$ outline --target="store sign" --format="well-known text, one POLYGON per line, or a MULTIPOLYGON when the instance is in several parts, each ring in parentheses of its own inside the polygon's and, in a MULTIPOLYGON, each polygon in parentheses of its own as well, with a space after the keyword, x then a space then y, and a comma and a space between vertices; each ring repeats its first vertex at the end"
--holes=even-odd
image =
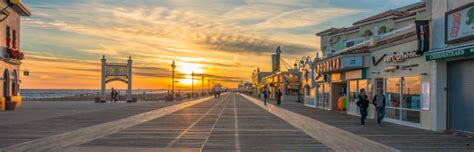
POLYGON ((342 58, 341 68, 347 68, 358 67, 362 67, 363 65, 363 58, 362 56, 359 56, 355 57, 346 57, 342 58))
POLYGON ((436 60, 444 59, 448 58, 457 57, 467 56, 474 55, 474 48, 464 48, 460 49, 455 49, 447 51, 443 51, 427 54, 426 59, 427 61, 436 60))
POLYGON ((408 59, 419 57, 421 56, 415 51, 411 51, 409 52, 400 52, 402 53, 395 52, 391 55, 386 56, 385 58, 385 62, 388 63, 398 63, 406 61, 408 59))
POLYGON ((470 4, 463 6, 453 10, 446 13, 445 18, 445 42, 448 44, 457 43, 466 41, 474 39, 474 3, 470 3, 470 4))
POLYGON ((387 71, 394 71, 400 68, 399 67, 399 66, 394 65, 392 66, 385 66, 384 70, 387 71))
POLYGON ((362 70, 358 70, 345 72, 345 78, 346 80, 357 79, 365 79, 366 77, 366 70, 364 69, 360 69, 362 70))

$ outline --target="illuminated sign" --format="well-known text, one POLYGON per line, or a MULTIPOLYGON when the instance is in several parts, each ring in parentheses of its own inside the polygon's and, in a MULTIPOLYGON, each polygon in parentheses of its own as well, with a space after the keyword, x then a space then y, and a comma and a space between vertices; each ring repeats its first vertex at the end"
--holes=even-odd
POLYGON ((417 51, 412 51, 410 52, 400 52, 402 53, 395 52, 391 55, 386 56, 385 58, 385 62, 388 63, 398 63, 406 61, 408 59, 419 57, 421 56, 415 52, 417 51))

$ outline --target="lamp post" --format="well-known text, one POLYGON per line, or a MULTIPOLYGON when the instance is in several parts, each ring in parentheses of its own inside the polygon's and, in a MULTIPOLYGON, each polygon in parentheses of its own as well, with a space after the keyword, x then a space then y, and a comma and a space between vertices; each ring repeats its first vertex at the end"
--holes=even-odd
POLYGON ((192 91, 191 98, 195 97, 194 96, 194 71, 192 71, 192 91))
POLYGON ((298 102, 301 102, 301 90, 302 86, 300 85, 302 85, 301 76, 301 70, 304 63, 304 61, 302 60, 296 60, 295 65, 294 63, 295 69, 299 70, 298 71, 298 102))
POLYGON ((201 95, 205 94, 204 93, 204 76, 202 76, 201 87, 201 95))
POLYGON ((208 93, 211 93, 210 81, 212 80, 208 79, 208 93))
POLYGON ((175 83, 174 77, 176 76, 174 76, 176 65, 174 60, 173 60, 171 65, 172 71, 172 81, 171 86, 172 86, 171 90, 171 94, 174 101, 175 94, 174 93, 174 81, 175 83))

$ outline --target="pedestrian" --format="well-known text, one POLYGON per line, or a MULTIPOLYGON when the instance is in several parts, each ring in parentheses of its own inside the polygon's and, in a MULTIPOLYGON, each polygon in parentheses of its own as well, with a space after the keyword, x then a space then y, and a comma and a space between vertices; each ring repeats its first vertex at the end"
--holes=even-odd
POLYGON ((364 89, 360 89, 360 92, 358 96, 357 97, 357 103, 356 103, 360 110, 361 120, 361 125, 364 126, 365 126, 365 120, 368 114, 367 109, 369 107, 369 103, 368 96, 366 94, 366 90, 364 89))
POLYGON ((220 98, 221 91, 219 91, 221 90, 217 91, 217 96, 219 100, 220 98))
POLYGON ((268 93, 266 89, 264 89, 262 93, 263 95, 264 101, 264 105, 268 104, 267 103, 268 93))
POLYGON ((110 97, 112 103, 114 101, 115 91, 113 87, 111 89, 111 95, 110 93, 111 97, 111 99, 110 97))
POLYGON ((376 108, 377 116, 377 126, 380 127, 381 127, 381 121, 383 120, 385 113, 386 98, 384 94, 383 93, 383 89, 380 89, 376 92, 378 93, 374 96, 372 101, 376 108))
POLYGON ((114 102, 117 102, 118 101, 118 97, 120 93, 119 91, 115 90, 114 102))
POLYGON ((281 92, 279 88, 276 93, 277 99, 277 105, 280 105, 281 103, 282 92, 281 92))

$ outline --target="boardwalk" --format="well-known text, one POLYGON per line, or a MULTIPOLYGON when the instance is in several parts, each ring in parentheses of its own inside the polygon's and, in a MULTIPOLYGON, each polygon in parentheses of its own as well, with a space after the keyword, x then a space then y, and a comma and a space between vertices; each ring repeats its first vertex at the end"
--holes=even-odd
MULTIPOLYGON (((142 103, 134 104, 109 104, 114 108, 97 108, 93 110, 86 110, 76 113, 59 112, 62 115, 51 115, 29 120, 0 124, 0 146, 3 151, 68 151, 72 152, 109 151, 245 151, 374 151, 465 151, 472 151, 474 141, 470 138, 450 135, 392 124, 388 124, 382 128, 371 127, 374 122, 369 122, 368 127, 360 127, 357 123, 357 117, 330 111, 319 110, 305 107, 301 104, 288 102, 280 106, 271 105, 265 106, 258 100, 244 95, 227 93, 219 99, 206 98, 185 102, 142 103)), ((26 111, 25 116, 30 112, 26 111)), ((98 104, 103 106, 108 104, 98 104)))

